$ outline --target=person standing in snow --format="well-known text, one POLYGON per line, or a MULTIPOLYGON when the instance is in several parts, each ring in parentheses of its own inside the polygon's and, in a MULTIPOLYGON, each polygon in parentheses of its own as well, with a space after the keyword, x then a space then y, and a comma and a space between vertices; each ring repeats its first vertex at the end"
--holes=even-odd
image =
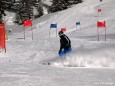
POLYGON ((69 38, 67 37, 69 36, 67 36, 61 31, 60 30, 58 34, 60 38, 60 46, 59 53, 58 53, 61 57, 62 53, 65 54, 71 52, 72 48, 71 50, 71 42, 69 38))

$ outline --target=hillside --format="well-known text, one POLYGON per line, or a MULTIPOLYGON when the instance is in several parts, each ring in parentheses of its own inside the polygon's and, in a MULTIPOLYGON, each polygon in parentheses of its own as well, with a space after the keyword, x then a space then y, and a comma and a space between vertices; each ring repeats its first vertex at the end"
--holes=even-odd
POLYGON ((0 70, 1 74, 0 77, 0 85, 3 86, 16 86, 14 85, 21 86, 65 86, 100 86, 114 86, 115 84, 115 76, 114 78, 115 72, 114 74, 115 68, 115 29, 114 31, 115 25, 114 26, 115 16, 115 10, 114 12, 115 5, 114 7, 115 2, 112 0, 100 2, 97 0, 84 0, 84 2, 74 6, 66 10, 57 12, 42 16, 42 17, 33 21, 33 41, 32 38, 32 33, 30 28, 25 28, 25 34, 26 38, 24 41, 24 35, 23 26, 14 25, 10 26, 6 26, 7 28, 11 28, 12 32, 8 34, 8 40, 6 41, 7 47, 7 51, 6 53, 2 52, 0 52, 0 70), (61 28, 66 27, 67 31, 64 33, 71 39, 72 45, 72 50, 71 54, 67 56, 67 60, 66 58, 62 63, 62 57, 61 59, 58 55, 58 51, 60 46, 59 43, 59 37, 56 38, 56 36, 55 29, 51 29, 51 35, 49 38, 50 23, 57 23, 58 29, 59 32, 61 28), (105 28, 101 29, 99 28, 100 41, 98 41, 97 28, 97 21, 106 21, 106 43, 105 40, 105 28), (102 8, 102 15, 98 16, 97 8, 102 8), (76 26, 76 21, 80 21, 81 26, 77 27, 76 26), (47 64, 47 62, 53 63, 50 65, 52 66, 46 65, 43 64, 47 64))

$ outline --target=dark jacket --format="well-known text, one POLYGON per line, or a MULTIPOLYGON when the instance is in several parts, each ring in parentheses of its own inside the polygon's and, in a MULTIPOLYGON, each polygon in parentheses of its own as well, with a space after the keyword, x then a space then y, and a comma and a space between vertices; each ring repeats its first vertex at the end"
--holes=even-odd
POLYGON ((69 38, 64 34, 60 36, 60 47, 59 54, 62 50, 62 49, 66 50, 70 48, 71 46, 71 42, 69 38))

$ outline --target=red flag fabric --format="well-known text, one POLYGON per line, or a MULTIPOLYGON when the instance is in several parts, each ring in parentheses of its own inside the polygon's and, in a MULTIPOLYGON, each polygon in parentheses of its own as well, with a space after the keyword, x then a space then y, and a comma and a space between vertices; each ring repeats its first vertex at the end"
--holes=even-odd
POLYGON ((32 20, 25 20, 24 22, 24 26, 32 26, 32 20))
POLYGON ((5 37, 5 25, 4 24, 0 24, 0 49, 5 49, 6 48, 5 37))
POLYGON ((98 12, 102 12, 102 9, 100 8, 99 7, 98 12))
POLYGON ((63 32, 66 32, 66 28, 61 28, 62 33, 63 32))
POLYGON ((104 20, 103 22, 97 21, 97 27, 100 28, 105 28, 106 26, 106 22, 104 20))

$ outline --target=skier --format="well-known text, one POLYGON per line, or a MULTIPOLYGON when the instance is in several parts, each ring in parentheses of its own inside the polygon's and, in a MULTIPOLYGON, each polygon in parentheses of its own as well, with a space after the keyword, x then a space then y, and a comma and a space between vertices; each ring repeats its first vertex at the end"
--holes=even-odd
POLYGON ((61 31, 60 30, 58 34, 60 38, 60 49, 58 54, 62 57, 66 55, 66 54, 71 52, 72 48, 71 50, 71 42, 69 38, 61 31))

